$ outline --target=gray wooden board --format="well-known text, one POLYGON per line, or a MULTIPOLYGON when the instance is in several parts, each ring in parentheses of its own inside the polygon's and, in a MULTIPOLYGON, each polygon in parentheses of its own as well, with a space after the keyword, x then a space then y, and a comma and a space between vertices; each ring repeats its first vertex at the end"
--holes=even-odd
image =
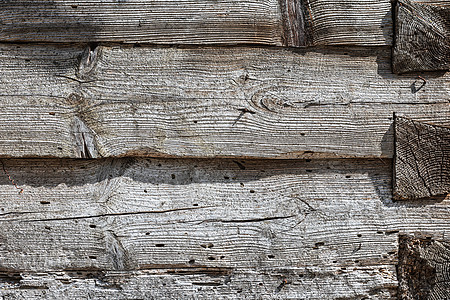
POLYGON ((449 74, 435 73, 425 75, 426 85, 414 76, 397 76, 390 72, 390 48, 359 49, 355 48, 290 51, 286 49, 249 47, 217 48, 182 48, 148 47, 136 48, 119 46, 88 48, 84 49, 76 46, 0 45, 0 124, 0 155, 15 157, 98 157, 121 156, 240 157, 291 158, 300 157, 393 157, 393 111, 438 124, 449 122, 449 74))
POLYGON ((0 41, 43 42, 83 42, 106 41, 133 43, 138 42, 164 44, 254 44, 295 46, 316 45, 392 45, 392 28, 391 5, 389 0, 368 0, 364 1, 348 0, 335 1, 327 0, 309 0, 305 1, 287 0, 255 0, 185 1, 138 0, 122 1, 109 0, 98 2, 83 0, 74 1, 66 0, 28 0, 24 1, 0 1, 0 41), (305 29, 308 39, 304 40, 297 38, 305 29))
POLYGON ((0 251, 0 282, 4 287, 0 294, 24 298, 45 293, 55 298, 73 291, 73 295, 98 295, 104 291, 104 298, 158 296, 168 298, 172 295, 212 295, 251 298, 254 294, 263 297, 322 299, 392 298, 398 285, 395 266, 397 262, 398 234, 413 234, 417 232, 436 238, 450 239, 449 200, 393 202, 391 186, 391 160, 370 159, 316 160, 246 160, 142 159, 122 158, 90 160, 2 160, 8 173, 24 191, 20 195, 5 175, 0 177, 1 216, 0 251))

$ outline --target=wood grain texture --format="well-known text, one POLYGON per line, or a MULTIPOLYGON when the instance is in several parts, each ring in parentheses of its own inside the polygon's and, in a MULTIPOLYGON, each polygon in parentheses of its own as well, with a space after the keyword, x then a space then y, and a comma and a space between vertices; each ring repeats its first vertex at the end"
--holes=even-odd
POLYGON ((84 0, 75 1, 67 0, 28 0, 24 1, 0 1, 0 17, 1 21, 0 40, 11 42, 97 42, 101 41, 133 43, 178 44, 257 44, 281 46, 330 45, 392 45, 392 24, 390 0, 368 0, 364 1, 346 0, 337 1, 329 0, 268 0, 258 1, 254 0, 186 1, 137 0, 125 1, 108 0, 99 2, 84 0), (310 38, 302 41, 301 35, 305 28, 309 32, 310 38), (304 22, 308 19, 308 27, 304 22))
POLYGON ((450 3, 447 1, 429 1, 424 3, 407 0, 398 0, 396 7, 396 16, 395 43, 393 53, 393 71, 397 73, 446 70, 450 69, 450 3))
POLYGON ((446 194, 450 192, 450 128, 416 121, 405 117, 397 116, 395 120, 395 154, 394 183, 394 194, 399 199, 412 199, 423 198, 446 194))
POLYGON ((349 298, 390 299, 395 295, 398 285, 395 266, 397 262, 398 234, 412 234, 419 231, 432 237, 449 238, 449 201, 416 201, 401 203, 392 201, 390 160, 219 160, 123 159, 89 160, 3 160, 5 166, 24 192, 20 195, 4 175, 0 177, 1 216, 0 282, 5 288, 2 295, 40 295, 45 292, 53 295, 73 291, 74 295, 97 294, 102 285, 108 295, 163 295, 169 289, 176 295, 191 295, 200 287, 205 287, 199 293, 205 297, 212 294, 233 298, 250 297, 254 294, 264 297, 322 299, 349 298), (48 282, 48 289, 38 289, 48 282))
POLYGON ((398 243, 398 234, 412 234, 418 231, 431 237, 449 238, 449 200, 438 202, 416 201, 401 203, 392 201, 390 160, 233 160, 127 159, 88 160, 3 160, 6 168, 24 192, 20 195, 5 176, 0 176, 1 215, 0 277, 1 295, 14 295, 18 299, 46 294, 58 298, 70 292, 69 298, 99 295, 104 290, 106 299, 122 299, 128 296, 169 298, 195 295, 206 297, 254 298, 254 294, 262 298, 353 299, 393 299, 398 286, 396 271, 398 243))
POLYGON ((3 71, 0 81, 0 155, 16 157, 98 157, 121 156, 240 157, 292 158, 331 157, 393 157, 393 111, 439 123, 449 122, 450 110, 448 103, 450 87, 448 83, 450 74, 427 75, 427 84, 421 87, 414 76, 395 76, 390 71, 390 49, 320 49, 316 51, 295 51, 246 47, 226 48, 173 48, 89 47, 85 49, 74 46, 14 45, 0 45, 0 67, 3 71))
POLYGON ((399 264, 398 268, 399 284, 399 288, 398 299, 406 300, 421 299, 450 299, 450 244, 448 241, 436 240, 430 238, 418 237, 404 235, 400 237, 399 246, 399 264))

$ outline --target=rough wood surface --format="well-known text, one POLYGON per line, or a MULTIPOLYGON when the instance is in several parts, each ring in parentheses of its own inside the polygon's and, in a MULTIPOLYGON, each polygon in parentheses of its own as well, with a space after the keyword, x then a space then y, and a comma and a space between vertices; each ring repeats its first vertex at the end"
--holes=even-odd
POLYGON ((0 45, 0 67, 3 71, 0 81, 0 155, 16 157, 102 157, 128 155, 198 157, 265 157, 269 158, 322 157, 393 157, 393 112, 404 113, 412 117, 422 117, 424 121, 449 123, 450 109, 448 104, 450 74, 429 74, 425 85, 414 76, 393 76, 390 69, 390 49, 326 49, 292 51, 276 48, 269 49, 246 47, 220 48, 198 48, 96 47, 83 49, 73 46, 13 45, 0 45))
POLYGON ((100 160, 2 160, 7 170, 24 192, 20 194, 5 175, 0 177, 0 196, 3 200, 0 218, 1 295, 12 295, 22 298, 46 294, 56 298, 66 295, 73 298, 105 294, 104 298, 149 297, 205 297, 260 298, 353 299, 392 299, 398 287, 396 271, 398 243, 398 234, 410 234, 419 231, 432 237, 450 238, 449 201, 414 201, 402 203, 392 201, 390 160, 234 160, 126 159, 100 160))
POLYGON ((413 199, 429 197, 450 193, 450 128, 446 127, 429 124, 413 120, 405 117, 397 116, 395 120, 395 157, 394 180, 394 194, 399 199, 413 199))
POLYGON ((396 7, 396 17, 395 40, 393 55, 393 72, 398 73, 426 71, 448 70, 450 67, 450 1, 429 1, 425 3, 419 3, 415 1, 405 0, 398 0, 396 7))
POLYGON ((448 241, 436 240, 430 238, 407 236, 409 235, 401 235, 399 243, 399 261, 398 272, 399 288, 398 299, 405 300, 421 299, 425 300, 430 299, 450 299, 450 244, 448 241))
POLYGON ((235 44, 246 43, 283 46, 328 45, 392 45, 392 28, 391 5, 389 0, 368 0, 364 1, 348 0, 335 1, 331 0, 268 0, 258 1, 254 0, 186 1, 136 0, 124 1, 106 0, 101 2, 84 0, 73 1, 67 0, 28 0, 24 1, 0 1, 0 40, 5 41, 36 42, 83 42, 106 41, 133 43, 138 42, 164 44, 235 44), (299 38, 305 28, 310 39, 305 40, 299 38))

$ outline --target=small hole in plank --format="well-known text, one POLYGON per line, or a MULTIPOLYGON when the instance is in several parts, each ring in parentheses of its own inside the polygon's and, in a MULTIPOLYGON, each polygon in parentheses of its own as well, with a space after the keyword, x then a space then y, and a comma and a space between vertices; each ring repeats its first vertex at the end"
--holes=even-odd
POLYGON ((93 224, 89 225, 90 228, 96 228, 97 226, 93 224))
POLYGON ((193 264, 196 262, 194 261, 196 260, 192 259, 188 261, 189 264, 193 264))
POLYGON ((90 259, 97 259, 97 257, 95 256, 89 256, 90 259))
POLYGON ((215 257, 211 256, 210 257, 209 255, 208 260, 215 260, 215 257))
POLYGON ((248 191, 251 193, 255 193, 255 191, 253 190, 248 191))
POLYGON ((48 201, 40 201, 40 204, 47 205, 51 203, 48 201))
POLYGON ((272 259, 276 257, 275 256, 271 254, 267 256, 269 257, 268 258, 272 259))
POLYGON ((165 244, 155 244, 155 247, 165 247, 165 244))
POLYGON ((176 178, 176 175, 175 174, 171 174, 171 178, 174 179, 176 178))

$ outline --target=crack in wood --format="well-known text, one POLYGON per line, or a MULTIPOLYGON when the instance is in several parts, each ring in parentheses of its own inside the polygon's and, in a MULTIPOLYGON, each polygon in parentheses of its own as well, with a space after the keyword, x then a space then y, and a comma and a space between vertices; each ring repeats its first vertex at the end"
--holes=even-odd
POLYGON ((421 122, 397 115, 395 117, 395 149, 393 191, 395 199, 399 200, 406 199, 418 199, 444 195, 450 192, 450 128, 421 122))

